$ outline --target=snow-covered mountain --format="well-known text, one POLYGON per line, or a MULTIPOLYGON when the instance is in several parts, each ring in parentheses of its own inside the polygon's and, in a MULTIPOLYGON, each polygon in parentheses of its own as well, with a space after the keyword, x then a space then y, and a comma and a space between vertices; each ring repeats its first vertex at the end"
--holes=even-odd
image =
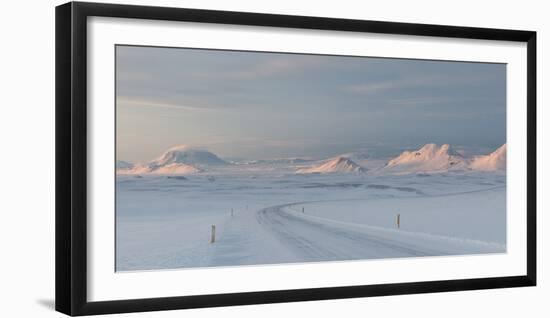
POLYGON ((179 145, 169 149, 158 158, 149 163, 151 164, 149 165, 163 167, 172 164, 185 164, 200 167, 222 165, 228 164, 227 162, 221 159, 216 155, 208 151, 199 149, 195 149, 185 145, 179 145))
POLYGON ((117 168, 117 174, 189 174, 201 172, 206 167, 224 165, 228 163, 209 151, 191 148, 187 146, 177 146, 169 149, 158 158, 147 163, 134 165, 130 167, 125 167, 117 168))
POLYGON ((435 144, 427 144, 415 151, 404 151, 398 156, 388 161, 383 170, 390 172, 401 173, 432 172, 441 172, 451 170, 468 169, 468 162, 461 154, 453 150, 450 145, 446 144, 439 146, 435 144))
POLYGON ((190 174, 197 173, 202 171, 203 170, 194 166, 185 164, 177 163, 172 163, 157 168, 152 171, 153 174, 190 174))
POLYGON ((363 173, 367 170, 360 166, 353 161, 351 159, 339 156, 328 160, 320 164, 310 167, 298 169, 297 173, 303 174, 312 173, 363 173))
POLYGON ((322 161, 317 161, 307 158, 280 158, 249 161, 239 161, 232 163, 225 161, 213 153, 206 150, 192 148, 187 146, 177 146, 169 149, 156 159, 146 163, 136 164, 125 161, 116 161, 116 174, 171 174, 180 175, 198 173, 209 169, 215 172, 248 173, 276 173, 294 171, 299 174, 326 173, 363 173, 369 171, 386 174, 435 173, 440 172, 465 170, 486 171, 500 171, 506 169, 506 143, 490 154, 467 158, 447 144, 437 145, 432 143, 425 145, 416 151, 404 151, 398 156, 386 162, 379 159, 370 159, 366 151, 352 152, 322 161), (215 167, 229 165, 222 169, 216 169, 215 167))
POLYGON ((188 174, 197 173, 203 171, 199 168, 195 167, 191 165, 177 163, 173 163, 162 166, 152 166, 146 163, 147 164, 140 164, 136 165, 132 168, 128 169, 117 169, 117 174, 128 174, 132 175, 149 174, 188 174))
POLYGON ((478 156, 473 159, 470 164, 470 168, 474 170, 486 171, 490 171, 505 170, 506 168, 506 160, 507 146, 508 145, 504 144, 493 152, 487 155, 478 156))

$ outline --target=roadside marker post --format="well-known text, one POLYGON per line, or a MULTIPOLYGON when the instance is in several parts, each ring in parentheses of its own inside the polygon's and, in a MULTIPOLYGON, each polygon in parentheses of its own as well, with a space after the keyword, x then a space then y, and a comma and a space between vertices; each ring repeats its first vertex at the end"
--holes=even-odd
POLYGON ((400 226, 400 214, 398 214, 397 217, 397 227, 399 230, 400 226))
POLYGON ((211 237, 210 244, 215 243, 216 228, 215 225, 212 225, 211 228, 211 237))

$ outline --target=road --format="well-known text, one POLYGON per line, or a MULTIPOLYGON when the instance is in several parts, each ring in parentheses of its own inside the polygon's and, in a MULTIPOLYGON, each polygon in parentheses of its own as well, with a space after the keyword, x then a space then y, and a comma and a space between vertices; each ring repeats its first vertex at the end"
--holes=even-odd
POLYGON ((386 258, 437 255, 445 255, 445 252, 423 247, 378 236, 374 233, 370 233, 363 228, 355 228, 334 222, 311 218, 306 215, 301 216, 289 209, 294 204, 286 204, 262 209, 257 214, 257 220, 262 226, 296 254, 301 256, 304 261, 338 260, 365 259, 382 257, 386 258))
POLYGON ((257 222, 268 232, 302 261, 320 261, 389 258, 454 255, 493 252, 490 246, 474 242, 427 234, 402 231, 395 229, 387 229, 365 225, 345 223, 302 213, 300 207, 304 202, 269 207, 258 211, 256 215, 257 222))

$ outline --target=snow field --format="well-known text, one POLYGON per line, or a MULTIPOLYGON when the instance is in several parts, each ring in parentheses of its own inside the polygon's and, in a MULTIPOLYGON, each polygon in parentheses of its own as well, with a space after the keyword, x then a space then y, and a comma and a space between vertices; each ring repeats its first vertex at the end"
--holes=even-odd
POLYGON ((405 175, 323 174, 305 175, 287 174, 277 168, 266 174, 265 169, 257 169, 261 172, 253 176, 227 170, 227 174, 205 175, 189 175, 182 178, 170 176, 117 176, 116 250, 116 271, 149 270, 217 266, 234 266, 298 262, 347 260, 505 252, 506 237, 505 176, 498 173, 448 173, 428 175, 405 175), (216 225, 216 242, 210 245, 211 225, 216 225), (396 229, 396 214, 401 214, 401 229, 396 229))

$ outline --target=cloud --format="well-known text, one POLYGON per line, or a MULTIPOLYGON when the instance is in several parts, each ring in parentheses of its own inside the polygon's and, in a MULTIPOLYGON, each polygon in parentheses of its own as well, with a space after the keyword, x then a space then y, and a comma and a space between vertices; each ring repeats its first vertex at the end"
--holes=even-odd
POLYGON ((492 73, 486 74, 477 74, 473 76, 469 73, 465 74, 459 75, 458 74, 451 77, 448 74, 444 75, 422 75, 415 77, 405 77, 389 80, 373 82, 361 83, 345 86, 342 90, 350 93, 366 95, 374 95, 386 92, 415 88, 430 88, 451 87, 455 86, 464 88, 464 86, 475 87, 488 82, 489 84, 499 78, 492 73))
POLYGON ((347 86, 344 90, 349 92, 363 94, 374 94, 378 93, 397 88, 399 84, 395 82, 388 81, 388 82, 369 83, 365 84, 359 84, 355 85, 347 86))
POLYGON ((203 111, 208 110, 208 108, 202 107, 191 106, 178 103, 173 103, 158 101, 137 98, 123 97, 117 97, 117 105, 120 106, 141 107, 156 108, 176 110, 195 111, 203 111))
POLYGON ((304 56, 277 57, 266 59, 254 64, 241 67, 239 70, 233 70, 210 72, 196 73, 196 77, 232 80, 252 80, 290 74, 299 72, 319 66, 321 62, 317 56, 304 56))
POLYGON ((294 72, 308 66, 302 61, 295 60, 284 58, 275 58, 267 61, 263 63, 258 64, 252 68, 230 73, 231 77, 242 79, 252 79, 262 77, 268 77, 276 75, 289 73, 294 72))
POLYGON ((459 99, 448 97, 444 97, 426 96, 424 97, 417 97, 405 98, 389 99, 387 103, 390 105, 399 106, 411 107, 418 106, 422 106, 438 104, 445 104, 453 102, 459 99))
POLYGON ((145 81, 150 80, 152 79, 151 74, 144 71, 138 71, 118 70, 116 74, 117 80, 118 81, 131 81, 129 82, 136 81, 145 81))
POLYGON ((344 87, 345 91, 353 93, 369 95, 400 89, 408 88, 425 87, 429 87, 445 85, 447 84, 441 82, 449 78, 442 78, 435 76, 430 77, 424 77, 406 78, 391 80, 367 83, 357 84, 352 85, 344 87))

